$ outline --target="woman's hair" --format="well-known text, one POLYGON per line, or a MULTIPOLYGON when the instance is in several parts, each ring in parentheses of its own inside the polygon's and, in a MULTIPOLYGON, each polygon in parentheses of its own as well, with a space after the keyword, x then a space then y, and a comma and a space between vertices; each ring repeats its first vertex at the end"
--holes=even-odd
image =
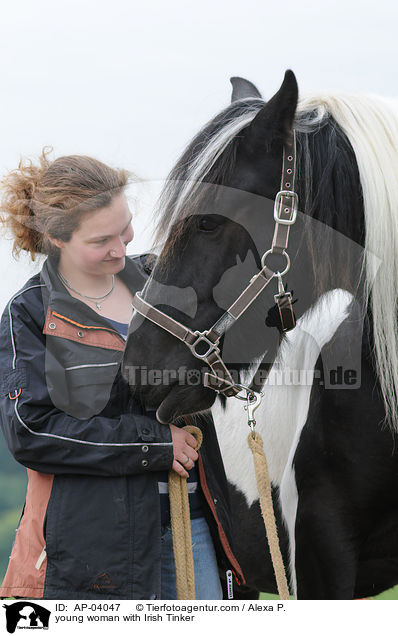
POLYGON ((36 254, 57 254, 60 250, 49 240, 48 236, 68 242, 86 214, 109 205, 114 197, 123 191, 129 180, 130 173, 125 170, 112 168, 98 160, 84 155, 72 155, 60 157, 51 162, 46 156, 52 151, 52 147, 44 147, 36 166, 29 160, 21 159, 17 169, 10 172, 0 181, 1 212, 0 221, 11 233, 14 239, 13 252, 15 257, 23 250, 29 252, 33 261, 36 254))

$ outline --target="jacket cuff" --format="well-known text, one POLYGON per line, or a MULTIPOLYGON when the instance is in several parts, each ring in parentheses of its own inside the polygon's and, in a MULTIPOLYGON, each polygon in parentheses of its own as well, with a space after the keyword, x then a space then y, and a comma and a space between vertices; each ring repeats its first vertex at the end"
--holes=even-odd
POLYGON ((140 439, 149 442, 172 442, 170 426, 159 423, 154 417, 143 415, 136 418, 137 432, 140 439))

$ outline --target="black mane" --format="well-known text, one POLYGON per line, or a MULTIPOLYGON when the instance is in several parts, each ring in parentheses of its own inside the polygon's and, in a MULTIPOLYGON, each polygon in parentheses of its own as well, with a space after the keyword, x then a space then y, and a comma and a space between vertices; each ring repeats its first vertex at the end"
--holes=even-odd
MULTIPOLYGON (((174 207, 182 189, 184 182, 189 178, 189 171, 192 164, 204 150, 211 140, 232 121, 248 113, 253 113, 253 117, 266 103, 260 99, 249 99, 236 101, 227 107, 204 126, 188 145, 179 159, 166 178, 166 184, 161 195, 157 210, 158 221, 155 242, 162 243, 169 228, 169 223, 173 213, 174 207)), ((236 135, 230 142, 218 160, 206 175, 202 182, 221 184, 226 181, 233 167, 240 135, 236 135)))

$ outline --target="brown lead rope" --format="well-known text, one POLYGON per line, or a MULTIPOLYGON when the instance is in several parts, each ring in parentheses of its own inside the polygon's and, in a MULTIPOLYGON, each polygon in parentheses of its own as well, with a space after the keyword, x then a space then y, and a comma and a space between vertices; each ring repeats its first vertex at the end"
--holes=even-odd
POLYGON ((282 555, 280 549, 276 523, 273 506, 271 486, 266 458, 263 447, 263 441, 260 435, 256 432, 252 431, 248 436, 248 443, 253 455, 257 485, 260 498, 260 507, 264 522, 274 570, 279 597, 283 600, 289 600, 290 596, 282 555))
MULTIPOLYGON (((193 561, 190 514, 187 484, 186 478, 179 476, 175 471, 171 470, 168 477, 170 506, 174 556, 176 573, 177 600, 195 600, 195 595, 194 562, 193 561)), ((194 436, 197 443, 194 450, 198 451, 202 442, 202 433, 199 428, 191 425, 187 425, 182 428, 194 436)))

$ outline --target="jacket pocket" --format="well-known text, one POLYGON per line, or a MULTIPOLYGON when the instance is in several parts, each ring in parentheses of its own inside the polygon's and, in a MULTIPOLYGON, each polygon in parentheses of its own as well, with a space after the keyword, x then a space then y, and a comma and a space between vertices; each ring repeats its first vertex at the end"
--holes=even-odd
POLYGON ((95 362, 72 365, 65 368, 66 376, 69 380, 69 381, 81 386, 88 386, 94 383, 108 384, 112 385, 118 369, 121 364, 117 361, 111 361, 109 362, 95 362))
POLYGON ((132 532, 129 507, 129 495, 126 479, 121 477, 96 477, 85 475, 57 475, 55 498, 50 503, 47 518, 46 530, 47 560, 46 587, 61 590, 72 590, 82 598, 91 598, 99 592, 114 598, 119 598, 118 594, 124 595, 131 567, 128 558, 132 532))
POLYGON ((98 414, 105 408, 109 401, 111 394, 112 388, 120 363, 113 361, 113 362, 80 364, 70 366, 65 368, 65 375, 69 396, 68 413, 80 419, 88 418, 98 414))

